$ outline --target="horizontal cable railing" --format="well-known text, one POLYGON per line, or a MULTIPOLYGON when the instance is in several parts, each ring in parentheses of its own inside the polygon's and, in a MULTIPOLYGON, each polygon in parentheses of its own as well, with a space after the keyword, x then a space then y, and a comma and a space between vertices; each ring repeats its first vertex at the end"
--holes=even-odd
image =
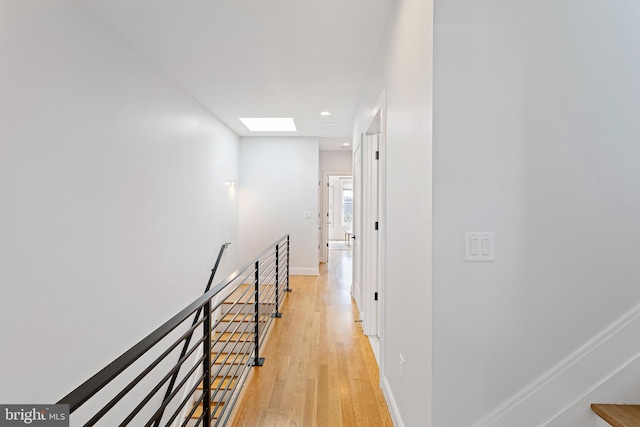
MULTIPOLYGON (((225 250, 227 249, 231 242, 225 242, 221 247, 206 287, 205 289, 205 293, 209 291, 211 287, 225 250)), ((172 375, 171 379, 164 397, 163 402, 170 400, 174 395, 173 393, 176 381, 179 374, 179 370, 176 370, 172 375)), ((191 331, 184 341, 183 347, 179 357, 181 360, 189 351, 189 346, 193 335, 193 331, 191 331)), ((203 309, 198 309, 193 320, 192 327, 196 325, 199 320, 203 309)), ((154 427, 159 427, 165 410, 161 410, 160 414, 154 423, 154 427)))
POLYGON ((253 260, 207 291, 200 297, 57 403, 70 405, 72 426, 107 426, 223 426, 228 422, 251 366, 261 366, 264 360, 259 353, 265 337, 274 319, 281 316, 280 307, 289 288, 289 235, 284 235, 253 260))

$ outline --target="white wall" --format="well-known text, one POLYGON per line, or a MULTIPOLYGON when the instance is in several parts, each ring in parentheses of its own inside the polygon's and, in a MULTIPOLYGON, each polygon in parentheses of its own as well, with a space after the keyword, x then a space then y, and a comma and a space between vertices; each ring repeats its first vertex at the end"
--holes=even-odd
MULTIPOLYGON (((0 313, 0 401, 6 403, 55 402, 196 298, 203 290, 218 249, 225 240, 237 244, 237 197, 223 182, 237 177, 238 137, 74 1, 5 0, 0 3, 0 180, 0 279, 2 306, 0 313)), ((223 262, 223 271, 234 267, 234 245, 223 262)))
POLYGON ((431 126, 432 82, 432 2, 419 0, 398 0, 394 6, 379 55, 357 111, 353 137, 354 150, 373 118, 372 113, 382 92, 386 91, 386 128, 387 148, 380 153, 386 169, 386 220, 380 226, 385 239, 386 260, 383 267, 386 272, 383 294, 385 309, 381 352, 382 360, 381 372, 383 389, 388 400, 392 414, 398 426, 429 426, 431 416, 431 315, 431 161, 432 130, 431 126), (401 353, 405 360, 404 383, 401 378, 399 358, 401 353))
MULTIPOLYGON (((516 418, 520 427, 539 425, 598 381, 581 385, 582 391, 563 392, 559 384, 575 387, 580 375, 565 381, 575 357, 587 356, 583 345, 640 301, 639 273, 637 259, 640 236, 640 158, 638 148, 640 95, 640 45, 637 30, 640 7, 635 1, 619 0, 607 2, 568 0, 523 1, 493 0, 480 3, 469 0, 438 2, 435 9, 434 106, 434 300, 433 425, 453 427, 477 425, 508 426, 516 418), (496 261, 492 263, 467 263, 463 262, 464 231, 492 231, 496 233, 496 261), (534 397, 520 393, 531 384, 543 386, 547 394, 557 396, 553 401, 528 404, 534 397), (523 404, 508 400, 519 393, 523 404), (555 380, 544 386, 544 378, 555 380)), ((578 409, 588 417, 588 404, 578 409)), ((615 391, 615 377, 606 385, 615 391)))
POLYGON ((352 168, 353 154, 351 150, 321 150, 319 153, 320 172, 324 173, 325 172, 339 173, 347 175, 351 174, 352 168))
POLYGON ((278 238, 287 233, 291 235, 291 254, 290 262, 291 274, 306 275, 318 275, 318 269, 318 143, 318 138, 278 137, 242 137, 240 144, 240 210, 239 215, 241 250, 245 263, 261 252, 278 238), (310 213, 310 218, 304 218, 305 211, 310 213))

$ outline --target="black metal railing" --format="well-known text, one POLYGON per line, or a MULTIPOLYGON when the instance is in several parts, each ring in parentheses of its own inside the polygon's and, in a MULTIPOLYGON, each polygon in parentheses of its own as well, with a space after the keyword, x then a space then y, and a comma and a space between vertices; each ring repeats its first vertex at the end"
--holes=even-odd
MULTIPOLYGON (((225 242, 221 247, 217 258, 212 270, 206 287, 204 293, 208 292, 210 289, 220 264, 224 252, 230 244, 230 242, 225 242)), ((179 375, 179 369, 173 373, 163 400, 163 403, 169 401, 173 393, 176 381, 179 375)), ((192 331, 189 336, 185 340, 179 359, 181 359, 186 356, 187 352, 189 351, 189 347, 193 333, 192 331)), ((202 308, 197 311, 192 324, 193 327, 198 323, 202 310, 202 308)), ((162 410, 159 416, 154 423, 154 427, 159 427, 165 411, 162 410)))
POLYGON ((274 318, 281 317, 280 307, 289 288, 289 235, 284 235, 252 261, 212 288, 118 358, 58 402, 70 406, 72 426, 183 426, 222 426, 227 423, 246 380, 251 366, 261 366, 264 360, 259 353, 274 318))

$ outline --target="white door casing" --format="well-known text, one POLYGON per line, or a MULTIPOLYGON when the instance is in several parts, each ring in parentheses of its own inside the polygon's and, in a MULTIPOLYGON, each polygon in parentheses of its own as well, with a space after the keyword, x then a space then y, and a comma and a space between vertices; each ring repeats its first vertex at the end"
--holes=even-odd
POLYGON ((366 132, 361 134, 360 143, 354 150, 354 231, 357 242, 354 246, 353 259, 354 268, 353 272, 354 282, 352 294, 356 300, 362 321, 363 331, 366 335, 379 337, 380 346, 380 376, 384 376, 385 362, 384 330, 385 320, 385 224, 386 212, 385 207, 386 199, 385 195, 386 183, 385 179, 386 169, 385 157, 386 153, 385 95, 383 91, 379 99, 366 132), (379 300, 374 299, 377 291, 379 300), (374 225, 378 222, 377 231, 374 225))
MULTIPOLYGON (((323 174, 319 192, 322 194, 321 211, 319 218, 319 225, 322 229, 320 233, 320 262, 328 262, 328 243, 330 239, 329 236, 329 190, 330 176, 350 176, 352 172, 342 171, 324 171, 323 174)), ((337 197, 337 194, 333 196, 337 197)))
POLYGON ((327 248, 327 230, 325 216, 326 211, 324 207, 327 200, 327 194, 324 188, 322 179, 319 176, 318 183, 318 199, 319 197, 318 206, 320 207, 317 220, 318 228, 318 237, 319 263, 326 263, 328 259, 327 248))
POLYGON ((353 189, 354 193, 353 202, 354 215, 353 216, 353 236, 355 237, 352 242, 353 246, 353 260, 352 287, 351 294, 355 301, 359 311, 360 319, 363 318, 362 289, 362 258, 363 254, 361 236, 362 238, 362 195, 363 191, 362 186, 363 171, 362 158, 362 148, 364 135, 361 135, 361 143, 355 149, 353 154, 354 158, 353 177, 353 189))
MULTIPOLYGON (((363 248, 362 269, 363 274, 362 281, 362 296, 364 301, 363 330, 366 335, 378 336, 378 305, 379 301, 378 278, 378 231, 380 226, 378 215, 378 151, 379 133, 372 134, 368 132, 364 139, 363 152, 363 191, 362 198, 363 202, 362 229, 362 243, 363 248)), ((372 132, 377 131, 373 128, 372 132)))

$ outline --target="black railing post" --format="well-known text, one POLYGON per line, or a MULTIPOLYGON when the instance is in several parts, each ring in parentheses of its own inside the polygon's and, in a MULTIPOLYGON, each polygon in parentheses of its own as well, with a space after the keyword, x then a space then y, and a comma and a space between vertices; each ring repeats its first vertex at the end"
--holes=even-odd
POLYGON ((255 305, 254 326, 254 358, 251 366, 262 366, 264 362, 264 358, 259 358, 259 326, 260 304, 259 296, 260 286, 260 273, 259 269, 260 261, 259 258, 255 263, 255 290, 254 301, 255 305))
MULTIPOLYGON (((210 289, 222 258, 224 252, 231 243, 226 241, 221 247, 210 276, 204 293, 207 293, 210 289)), ((163 401, 163 405, 168 400, 172 393, 180 371, 179 370, 174 373, 168 385, 163 401)), ((188 350, 192 335, 189 335, 186 339, 179 357, 179 360, 185 356, 188 350)), ((202 308, 198 310, 191 325, 194 326, 198 323, 202 308)), ((164 411, 164 409, 154 424, 154 427, 159 427, 164 411)))
POLYGON ((204 395, 202 412, 204 417, 203 422, 203 427, 210 427, 211 415, 211 338, 211 300, 208 300, 204 306, 204 320, 203 325, 205 337, 203 344, 204 357, 203 366, 203 391, 204 395))
POLYGON ((289 275, 290 269, 289 271, 290 263, 290 237, 291 236, 287 235, 287 252, 286 273, 286 282, 287 280, 286 292, 292 292, 292 291, 289 286, 289 275))
POLYGON ((275 311, 271 317, 277 318, 281 318, 282 314, 279 310, 279 295, 280 291, 279 284, 279 247, 280 243, 277 243, 275 249, 275 311))

